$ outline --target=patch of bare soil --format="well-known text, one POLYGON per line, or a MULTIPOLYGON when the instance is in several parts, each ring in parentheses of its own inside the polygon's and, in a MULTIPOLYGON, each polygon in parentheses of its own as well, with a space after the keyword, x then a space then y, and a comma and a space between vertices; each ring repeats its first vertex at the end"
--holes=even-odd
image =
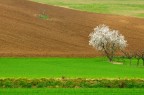
POLYGON ((112 64, 122 65, 124 63, 118 62, 112 62, 112 64))

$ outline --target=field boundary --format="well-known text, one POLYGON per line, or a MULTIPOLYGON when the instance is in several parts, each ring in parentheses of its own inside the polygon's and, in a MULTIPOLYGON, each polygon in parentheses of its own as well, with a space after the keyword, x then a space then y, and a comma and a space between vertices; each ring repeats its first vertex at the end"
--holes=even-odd
POLYGON ((2 79, 1 77, 0 82, 0 88, 144 88, 144 79, 112 79, 114 78, 108 79, 92 79, 78 78, 74 79, 66 78, 44 78, 36 79, 20 78, 4 78, 2 79))

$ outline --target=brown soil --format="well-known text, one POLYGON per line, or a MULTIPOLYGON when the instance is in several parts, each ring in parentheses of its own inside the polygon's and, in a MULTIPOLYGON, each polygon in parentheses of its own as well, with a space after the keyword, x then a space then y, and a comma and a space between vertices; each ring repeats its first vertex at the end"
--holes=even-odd
POLYGON ((112 64, 121 65, 124 63, 118 62, 111 62, 112 64))
POLYGON ((92 32, 94 27, 100 24, 105 24, 111 27, 111 28, 119 30, 126 38, 128 41, 129 46, 128 46, 127 50, 140 49, 144 49, 144 19, 141 19, 130 17, 111 15, 97 14, 85 12, 82 12, 74 10, 58 7, 51 6, 37 3, 25 0, 0 0, 0 56, 8 56, 6 57, 15 56, 20 56, 24 57, 24 56, 28 57, 33 56, 41 56, 41 57, 45 56, 52 57, 52 56, 57 57, 91 57, 98 56, 101 54, 100 53, 88 45, 89 38, 88 37, 89 33, 92 32), (37 17, 37 15, 42 13, 44 11, 49 16, 49 20, 44 20, 37 17))

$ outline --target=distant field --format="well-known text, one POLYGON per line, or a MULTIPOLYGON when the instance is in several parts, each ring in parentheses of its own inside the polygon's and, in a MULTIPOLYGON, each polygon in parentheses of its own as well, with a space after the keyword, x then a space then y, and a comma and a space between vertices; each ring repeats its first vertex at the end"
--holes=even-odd
POLYGON ((3 95, 143 95, 144 91, 144 89, 136 89, 138 88, 132 89, 116 89, 118 88, 112 89, 106 89, 102 88, 92 89, 53 89, 47 88, 49 89, 0 89, 0 94, 3 95))
POLYGON ((107 14, 113 14, 129 16, 140 17, 144 17, 144 1, 142 0, 30 0, 32 1, 41 2, 39 3, 44 3, 48 4, 53 5, 61 6, 69 8, 76 9, 84 11, 100 13, 107 14))
MULTIPOLYGON (((78 77, 85 78, 144 78, 144 67, 140 66, 141 67, 137 67, 136 64, 131 66, 127 65, 115 65, 108 62, 106 58, 0 58, 0 78, 14 77, 15 78, 23 77, 34 78, 40 78, 44 77, 51 78, 58 78, 62 77, 75 78, 80 78, 78 77)), ((135 59, 133 63, 137 63, 135 59)))

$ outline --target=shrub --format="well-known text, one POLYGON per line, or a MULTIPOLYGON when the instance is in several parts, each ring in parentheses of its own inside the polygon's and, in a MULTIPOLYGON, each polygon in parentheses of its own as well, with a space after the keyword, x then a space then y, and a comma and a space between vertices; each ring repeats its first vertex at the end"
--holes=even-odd
POLYGON ((11 78, 13 79, 8 78, 6 79, 0 79, 0 88, 144 88, 144 79, 86 79, 82 78, 74 79, 49 79, 45 78, 39 79, 28 79, 24 78, 26 79, 19 78, 21 79, 17 79, 11 78))
POLYGON ((40 14, 37 16, 41 19, 47 20, 49 18, 48 15, 44 14, 40 14))

